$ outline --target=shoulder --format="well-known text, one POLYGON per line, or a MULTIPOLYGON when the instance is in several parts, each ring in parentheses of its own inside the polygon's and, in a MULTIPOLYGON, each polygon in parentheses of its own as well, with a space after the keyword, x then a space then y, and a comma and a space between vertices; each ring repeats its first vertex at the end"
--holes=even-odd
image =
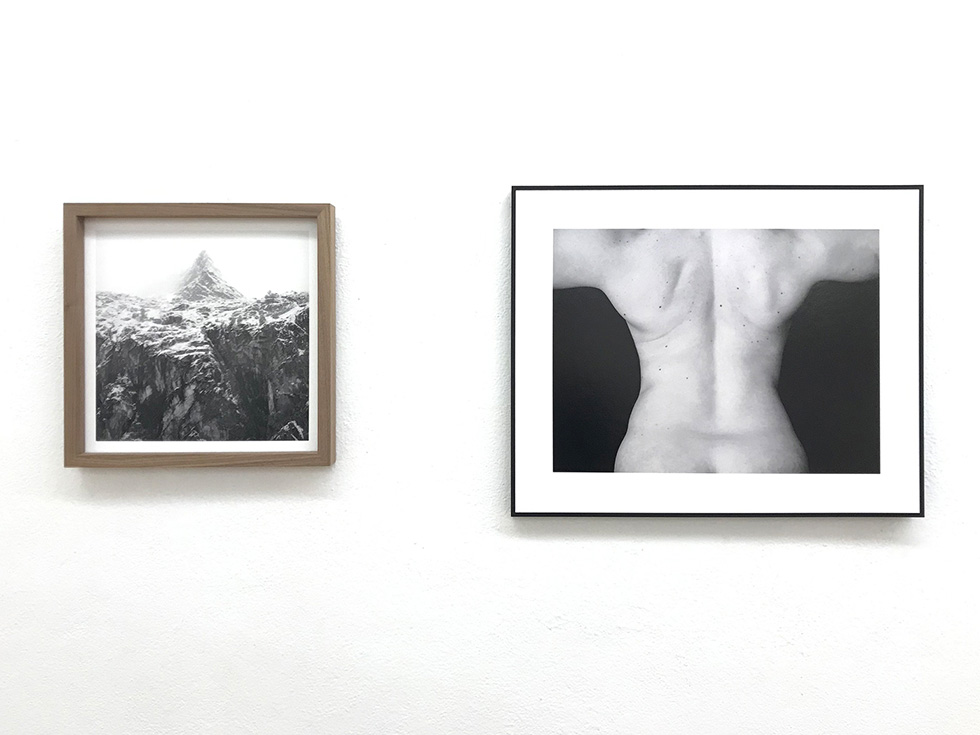
POLYGON ((879 230, 799 230, 794 232, 795 247, 805 251, 815 279, 820 280, 857 281, 877 277, 879 270, 879 230))
POLYGON ((603 230, 578 230, 556 229, 553 234, 554 240, 553 278, 555 288, 563 288, 583 286, 600 287, 604 263, 609 257, 603 230))

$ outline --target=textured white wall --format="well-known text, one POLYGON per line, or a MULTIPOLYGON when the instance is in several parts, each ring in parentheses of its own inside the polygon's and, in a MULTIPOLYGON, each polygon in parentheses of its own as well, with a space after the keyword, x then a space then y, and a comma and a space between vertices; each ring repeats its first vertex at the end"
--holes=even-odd
POLYGON ((100 3, 20 3, 5 9, 0 36, 0 169, 3 219, 0 464, 0 733, 732 733, 969 734, 980 732, 980 656, 975 422, 974 298, 977 265, 977 48, 968 24, 935 3, 881 13, 858 3, 631 6, 512 3, 290 4, 100 3), (513 519, 509 518, 509 188, 512 184, 781 183, 922 183, 926 184, 929 489, 926 520, 767 520, 513 519), (61 204, 66 201, 331 201, 338 212, 339 463, 330 470, 82 471, 61 468, 61 204))

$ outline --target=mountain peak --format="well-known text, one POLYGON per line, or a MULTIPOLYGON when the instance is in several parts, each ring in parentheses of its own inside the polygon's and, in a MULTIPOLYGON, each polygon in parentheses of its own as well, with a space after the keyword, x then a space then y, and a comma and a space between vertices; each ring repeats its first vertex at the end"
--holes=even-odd
POLYGON ((213 262, 210 257, 206 250, 202 250, 198 255, 195 260, 193 266, 196 267, 214 267, 213 262))
POLYGON ((206 250, 202 250, 198 255, 190 268, 182 277, 177 287, 175 295, 177 299, 196 301, 214 299, 238 299, 243 298, 243 294, 229 284, 224 279, 214 264, 206 250))

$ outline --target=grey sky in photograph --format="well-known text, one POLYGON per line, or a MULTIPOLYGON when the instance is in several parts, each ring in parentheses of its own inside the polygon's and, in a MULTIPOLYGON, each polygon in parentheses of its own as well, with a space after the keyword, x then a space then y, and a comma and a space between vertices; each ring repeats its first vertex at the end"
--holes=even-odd
POLYGON ((166 296, 173 292, 181 276, 189 269, 200 252, 205 249, 225 280, 248 297, 260 297, 270 292, 309 291, 309 244, 305 238, 278 238, 272 243, 268 238, 239 233, 232 237, 219 237, 210 233, 206 235, 183 235, 178 238, 156 238, 131 240, 127 238, 101 238, 96 245, 96 289, 145 297, 166 296))

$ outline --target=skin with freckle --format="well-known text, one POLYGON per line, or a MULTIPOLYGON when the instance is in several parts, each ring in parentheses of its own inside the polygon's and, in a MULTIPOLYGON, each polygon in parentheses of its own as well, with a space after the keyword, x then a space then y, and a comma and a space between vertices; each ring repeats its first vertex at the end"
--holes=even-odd
POLYGON ((616 456, 615 471, 640 472, 806 472, 806 457, 776 392, 788 320, 814 283, 821 280, 858 281, 878 274, 878 232, 865 230, 555 230, 554 288, 589 286, 601 289, 628 325, 640 362, 640 392, 630 416, 628 429, 616 456))

